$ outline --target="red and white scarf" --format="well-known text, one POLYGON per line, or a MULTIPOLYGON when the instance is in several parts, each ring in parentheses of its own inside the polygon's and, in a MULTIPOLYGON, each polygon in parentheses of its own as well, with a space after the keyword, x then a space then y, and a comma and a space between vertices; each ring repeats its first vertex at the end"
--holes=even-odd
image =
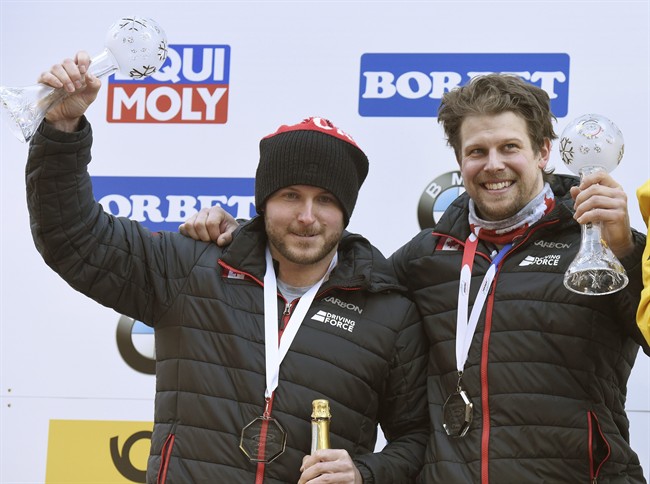
POLYGON ((469 222, 471 231, 481 239, 499 245, 503 245, 512 242, 516 237, 525 233, 527 229, 552 210, 555 205, 554 195, 548 183, 545 183, 542 191, 516 214, 506 219, 497 221, 489 221, 479 218, 476 213, 474 202, 470 198, 469 205, 469 222))

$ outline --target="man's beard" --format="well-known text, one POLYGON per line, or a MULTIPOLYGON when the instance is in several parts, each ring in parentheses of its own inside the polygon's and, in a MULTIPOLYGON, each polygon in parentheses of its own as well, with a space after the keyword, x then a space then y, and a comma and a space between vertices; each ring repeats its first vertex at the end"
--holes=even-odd
POLYGON ((289 244, 285 243, 285 239, 282 235, 287 235, 286 231, 281 235, 272 227, 267 224, 266 230, 269 241, 274 248, 288 261, 296 264, 307 265, 316 263, 322 260, 333 251, 340 241, 342 231, 332 233, 322 240, 325 242, 319 247, 314 247, 313 243, 306 243, 303 248, 309 252, 304 252, 299 250, 302 244, 289 244))

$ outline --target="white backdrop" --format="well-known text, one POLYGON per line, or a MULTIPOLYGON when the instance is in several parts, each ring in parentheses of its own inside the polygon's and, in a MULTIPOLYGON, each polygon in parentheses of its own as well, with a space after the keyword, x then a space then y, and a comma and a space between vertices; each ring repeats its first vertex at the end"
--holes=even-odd
MULTIPOLYGON (((359 115, 361 56, 368 53, 439 54, 567 54, 571 60, 567 115, 558 118, 558 134, 569 120, 588 112, 599 112, 613 119, 625 135, 625 157, 614 175, 627 190, 633 227, 645 231, 634 192, 650 175, 650 50, 650 9, 648 1, 418 1, 304 1, 228 2, 14 1, 0 0, 0 85, 19 86, 33 84, 40 72, 82 48, 95 55, 102 50, 105 31, 116 18, 136 14, 153 17, 166 31, 170 44, 230 45, 228 121, 220 124, 123 124, 106 122, 108 80, 88 114, 95 134, 92 176, 253 178, 260 138, 285 123, 293 124, 310 115, 325 116, 353 136, 371 160, 370 172, 348 229, 364 234, 388 255, 418 232, 417 204, 429 181, 457 167, 434 117, 373 117, 359 115)), ((46 267, 33 245, 25 202, 24 167, 27 150, 2 124, 0 131, 0 405, 0 483, 45 482, 49 420, 151 421, 155 378, 133 370, 121 357, 114 340, 119 315, 73 291, 46 267)), ((629 385, 627 408, 631 426, 631 440, 648 477, 650 473, 650 359, 640 354, 629 385)), ((552 161, 559 173, 566 172, 555 146, 552 161)))

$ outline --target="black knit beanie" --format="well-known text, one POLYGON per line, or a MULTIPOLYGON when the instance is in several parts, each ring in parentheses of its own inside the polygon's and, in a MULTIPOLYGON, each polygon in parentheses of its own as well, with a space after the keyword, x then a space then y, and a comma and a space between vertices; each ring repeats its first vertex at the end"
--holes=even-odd
POLYGON ((311 117, 294 126, 283 125, 274 133, 263 138, 260 142, 260 159, 256 174, 255 185, 255 203, 257 212, 261 214, 268 197, 277 190, 292 185, 309 185, 322 188, 332 193, 338 200, 343 208, 346 227, 351 216, 358 196, 358 192, 368 173, 368 159, 351 137, 336 127, 328 120, 316 117, 311 117))

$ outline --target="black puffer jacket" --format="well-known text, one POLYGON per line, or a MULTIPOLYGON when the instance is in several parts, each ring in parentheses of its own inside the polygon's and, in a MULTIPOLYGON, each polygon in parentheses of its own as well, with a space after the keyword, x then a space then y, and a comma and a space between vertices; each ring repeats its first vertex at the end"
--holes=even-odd
MULTIPOLYGON (((74 288, 107 306, 155 327, 157 391, 155 405, 155 422, 147 482, 190 483, 254 483, 257 469, 239 450, 241 429, 263 412, 265 381, 263 302, 264 247, 266 243, 262 219, 254 219, 240 229, 235 242, 223 251, 215 245, 194 241, 174 233, 152 233, 133 221, 108 215, 94 202, 87 168, 92 140, 91 128, 86 122, 78 133, 61 133, 43 124, 31 143, 27 172, 28 201, 35 244, 47 263, 74 288)), ((312 305, 282 365, 271 412, 288 433, 286 452, 265 467, 265 483, 297 482, 303 456, 310 451, 310 403, 318 397, 331 400, 331 447, 345 449, 353 455, 366 483, 413 482, 421 467, 428 430, 425 389, 427 344, 414 305, 402 296, 383 256, 359 235, 346 234, 340 245, 339 262, 312 305), (373 454, 378 420, 390 444, 380 453, 373 454)), ((283 322, 281 303, 277 318, 283 322)))
MULTIPOLYGON (((580 227, 572 218, 573 204, 568 192, 576 178, 557 176, 552 187, 558 201, 554 210, 531 228, 502 261, 480 318, 465 367, 463 386, 474 404, 473 421, 466 437, 448 438, 443 427, 443 404, 457 385, 455 349, 459 278, 464 244, 469 234, 467 194, 462 195, 448 209, 434 229, 423 231, 392 257, 399 279, 407 283, 423 318, 430 343, 428 397, 433 428, 423 470, 419 483, 587 483, 596 478, 598 482, 644 482, 638 458, 630 447, 625 405, 627 381, 642 339, 634 320, 641 286, 640 265, 645 236, 634 232, 636 250, 622 261, 631 281, 626 289, 616 294, 597 297, 574 294, 563 287, 563 274, 576 255, 580 242, 580 227)), ((470 310, 488 267, 493 246, 480 242, 471 275, 470 310)))

